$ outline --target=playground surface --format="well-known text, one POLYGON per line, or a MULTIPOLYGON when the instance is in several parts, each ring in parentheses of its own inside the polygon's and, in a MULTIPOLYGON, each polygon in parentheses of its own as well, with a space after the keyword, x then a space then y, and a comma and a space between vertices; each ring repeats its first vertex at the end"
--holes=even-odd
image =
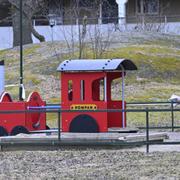
POLYGON ((143 152, 134 151, 129 149, 109 150, 101 150, 83 149, 85 150, 78 149, 74 150, 71 149, 67 150, 41 151, 22 151, 0 152, 0 157, 1 161, 0 166, 0 179, 144 179, 180 179, 180 152, 154 152, 147 155, 143 152))
MULTIPOLYGON (((25 150, 1 151, 0 154, 0 179, 144 179, 180 179, 180 145, 150 145, 150 154, 145 154, 146 150, 145 146, 140 146, 133 148, 128 147, 120 148, 105 148, 83 147, 77 147, 55 148, 52 150, 38 150, 34 147, 37 150, 23 149, 25 150)), ((170 137, 165 141, 179 141, 180 137, 180 132, 165 132, 170 137)), ((26 137, 28 136, 23 134, 16 137, 22 136, 26 137)), ((38 138, 41 135, 37 135, 38 138)), ((111 135, 112 137, 117 135, 111 135)))

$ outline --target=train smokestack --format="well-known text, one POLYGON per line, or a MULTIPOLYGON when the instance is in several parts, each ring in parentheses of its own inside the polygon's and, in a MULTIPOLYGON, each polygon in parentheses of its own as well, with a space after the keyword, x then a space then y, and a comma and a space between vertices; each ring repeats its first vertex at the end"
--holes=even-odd
POLYGON ((5 76, 4 63, 4 60, 3 60, 1 61, 0 62, 0 94, 4 91, 5 83, 4 84, 5 80, 4 81, 5 77, 4 79, 5 76))

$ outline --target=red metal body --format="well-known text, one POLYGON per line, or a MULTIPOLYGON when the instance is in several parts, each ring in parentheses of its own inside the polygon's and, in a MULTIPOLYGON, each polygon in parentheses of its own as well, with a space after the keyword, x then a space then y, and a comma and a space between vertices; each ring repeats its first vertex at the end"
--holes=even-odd
MULTIPOLYGON (((44 113, 13 113, 7 114, 9 113, 3 114, 5 113, 0 113, 0 126, 1 126, 6 130, 8 134, 10 134, 13 128, 17 126, 21 126, 25 127, 28 131, 39 130, 47 129, 46 128, 46 114, 44 113)), ((45 104, 44 100, 43 102, 40 96, 37 92, 33 92, 29 97, 27 101, 27 102, 22 101, 20 102, 13 102, 10 95, 8 93, 4 93, 1 95, 0 102, 0 111, 20 111, 27 110, 29 106, 41 106, 45 105, 45 104)))
MULTIPOLYGON (((61 72, 61 83, 62 91, 61 89, 62 110, 66 110, 75 109, 80 110, 80 109, 84 110, 89 109, 100 109, 98 110, 107 109, 122 109, 122 101, 115 101, 111 100, 111 84, 113 80, 122 76, 121 72, 105 72, 61 72), (103 87, 103 81, 106 77, 106 90, 104 91, 102 85, 103 87), (106 92, 106 95, 102 93, 103 92, 106 92)), ((122 112, 71 112, 73 113, 66 112, 62 112, 62 132, 70 132, 70 125, 75 117, 81 114, 85 114, 91 116, 96 122, 99 128, 99 132, 107 132, 109 127, 122 127, 122 112)))

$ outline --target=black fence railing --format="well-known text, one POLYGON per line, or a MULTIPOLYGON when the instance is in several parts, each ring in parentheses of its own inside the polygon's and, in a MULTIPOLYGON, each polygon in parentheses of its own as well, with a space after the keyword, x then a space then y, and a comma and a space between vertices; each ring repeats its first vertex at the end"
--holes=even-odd
MULTIPOLYGON (((146 26, 147 23, 150 28, 149 24, 155 24, 157 23, 163 25, 163 24, 180 22, 180 15, 165 15, 161 16, 159 15, 137 14, 137 15, 130 16, 132 15, 128 15, 125 17, 110 16, 102 17, 86 17, 86 21, 85 19, 86 24, 107 24, 111 23, 116 24, 121 21, 121 25, 123 25, 122 21, 123 23, 124 21, 124 25, 129 24, 134 24, 146 26)), ((62 17, 57 15, 53 17, 51 17, 47 15, 48 16, 35 16, 32 18, 32 22, 34 26, 45 26, 50 25, 50 22, 53 18, 55 25, 71 25, 84 24, 84 17, 73 17, 75 16, 67 17, 62 17)), ((12 17, 10 16, 8 16, 3 19, 1 17, 0 22, 0 26, 12 26, 12 17)))
MULTIPOLYGON (((124 109, 126 110, 118 109, 109 109, 89 110, 72 110, 66 109, 68 110, 56 109, 52 109, 48 110, 44 109, 30 110, 8 111, 10 110, 4 111, 0 111, 0 114, 9 114, 30 113, 56 113, 58 117, 57 119, 58 123, 58 135, 57 140, 53 140, 48 142, 29 142, 31 143, 25 142, 6 142, 0 141, 0 146, 7 145, 5 146, 12 145, 34 145, 40 145, 38 146, 45 145, 62 145, 60 146, 67 145, 71 145, 76 146, 81 145, 79 146, 85 145, 92 146, 90 145, 97 146, 104 146, 102 145, 109 146, 129 146, 146 145, 146 152, 149 153, 149 146, 153 144, 166 145, 172 145, 177 144, 175 145, 180 145, 180 139, 179 141, 175 141, 161 142, 157 141, 155 142, 150 140, 150 128, 151 130, 150 123, 149 114, 152 112, 168 112, 173 113, 176 112, 180 112, 180 108, 174 108, 173 106, 174 102, 171 102, 171 104, 170 108, 164 108, 160 109, 154 108, 146 108, 148 107, 141 109, 124 109), (61 113, 63 113, 64 112, 72 113, 75 112, 90 112, 94 113, 103 112, 124 112, 128 113, 131 112, 133 113, 138 112, 145 113, 145 121, 146 141, 140 142, 120 142, 122 141, 117 142, 111 141, 113 142, 103 142, 105 141, 99 142, 92 142, 94 141, 88 142, 69 142, 61 139, 61 113)), ((172 131, 176 128, 180 128, 174 126, 174 117, 172 113, 172 131)), ((127 105, 142 104, 153 104, 152 102, 148 103, 127 103, 127 105)), ((161 104, 168 103, 169 105, 169 102, 154 102, 157 104, 161 104)))
MULTIPOLYGON (((169 109, 171 120, 171 126, 167 126, 163 127, 163 126, 158 127, 152 126, 154 127, 149 127, 149 129, 171 129, 173 133, 175 129, 179 129, 180 127, 180 126, 175 125, 175 118, 174 111, 175 113, 174 109, 178 109, 174 106, 178 105, 178 102, 172 102, 174 101, 168 102, 170 101, 166 101, 162 102, 127 102, 127 107, 135 107, 133 106, 138 107, 136 106, 141 107, 154 107, 154 110, 151 112, 162 112, 161 109, 156 108, 162 106, 167 108, 165 109, 169 109), (156 110, 158 111, 153 111, 156 110)), ((137 127, 141 129, 146 129, 146 127, 137 127)), ((149 111, 151 111, 150 109, 149 111)))

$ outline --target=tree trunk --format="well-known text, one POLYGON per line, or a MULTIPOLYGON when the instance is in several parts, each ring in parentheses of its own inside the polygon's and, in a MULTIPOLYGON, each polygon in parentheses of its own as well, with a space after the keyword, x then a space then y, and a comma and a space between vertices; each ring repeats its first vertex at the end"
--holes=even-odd
MULTIPOLYGON (((20 44, 20 15, 19 11, 15 6, 13 9, 12 21, 13 27, 13 46, 19 46, 20 44)), ((23 15, 23 44, 29 44, 33 42, 32 40, 31 31, 31 20, 27 18, 27 17, 23 15)))

